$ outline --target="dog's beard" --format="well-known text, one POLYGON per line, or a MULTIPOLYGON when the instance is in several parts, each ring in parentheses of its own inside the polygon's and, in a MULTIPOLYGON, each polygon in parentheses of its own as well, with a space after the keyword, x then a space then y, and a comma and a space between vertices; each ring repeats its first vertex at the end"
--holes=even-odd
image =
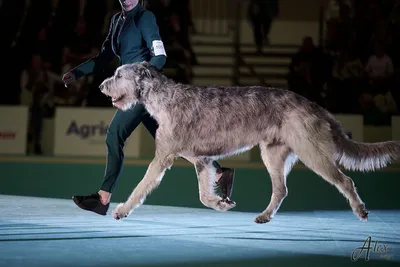
POLYGON ((135 105, 136 105, 137 101, 134 101, 127 96, 126 96, 121 99, 121 100, 114 102, 113 101, 113 106, 121 110, 125 111, 129 109, 135 105))
POLYGON ((133 92, 131 86, 130 86, 122 81, 118 82, 111 82, 107 84, 108 88, 102 92, 104 94, 111 98, 112 104, 115 107, 121 110, 125 111, 129 109, 137 103, 137 99, 132 94, 133 92))

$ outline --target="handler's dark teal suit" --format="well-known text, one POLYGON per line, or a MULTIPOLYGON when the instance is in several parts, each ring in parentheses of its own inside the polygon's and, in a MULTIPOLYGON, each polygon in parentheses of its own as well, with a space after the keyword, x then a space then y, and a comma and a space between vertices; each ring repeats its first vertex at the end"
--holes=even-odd
MULTIPOLYGON (((166 55, 155 55, 152 47, 153 41, 161 40, 155 17, 152 12, 145 10, 139 3, 134 9, 126 13, 125 19, 121 12, 114 15, 111 21, 108 35, 102 46, 100 53, 72 70, 71 71, 75 76, 78 79, 90 73, 95 73, 101 71, 113 60, 115 55, 119 57, 121 64, 129 64, 137 62, 147 61, 152 65, 161 70, 166 62, 166 55)), ((158 126, 156 121, 147 113, 143 105, 137 104, 136 106, 125 112, 117 110, 109 126, 106 139, 107 151, 107 164, 104 179, 100 189, 111 193, 114 188, 122 170, 124 157, 123 147, 126 140, 141 121, 154 138, 158 126)), ((84 207, 83 201, 93 198, 93 195, 84 197, 74 197, 74 201, 82 207, 84 207)), ((227 172, 228 183, 233 181, 233 172, 227 172)), ((217 162, 213 163, 217 168, 219 172, 223 171, 223 177, 225 176, 225 172, 217 162)))
MULTIPOLYGON (((153 13, 144 9, 139 3, 135 8, 126 13, 125 19, 122 12, 115 14, 111 20, 110 27, 107 37, 102 46, 100 53, 77 67, 71 71, 77 79, 90 73, 95 73, 102 70, 113 60, 115 55, 120 59, 120 65, 138 62, 147 61, 152 65, 161 70, 166 62, 166 56, 162 55, 155 56, 152 52, 152 45, 153 41, 161 40, 158 29, 157 23, 153 13)), ((152 118, 149 115, 141 104, 137 104, 136 106, 125 112, 117 110, 110 124, 106 138, 107 150, 107 165, 104 180, 100 189, 111 193, 112 192, 120 174, 123 166, 124 154, 123 149, 125 141, 141 121, 154 138, 157 127, 157 122, 152 118)))
MULTIPOLYGON (((125 19, 121 12, 114 15, 111 21, 107 37, 103 44, 99 54, 78 66, 71 71, 77 79, 90 73, 95 73, 101 71, 114 59, 115 55, 119 57, 121 65, 138 62, 147 61, 152 65, 161 70, 166 62, 166 56, 162 55, 155 56, 152 52, 152 45, 153 41, 161 40, 155 18, 153 13, 144 9, 139 3, 134 9, 126 13, 125 19)), ((107 163, 104 180, 100 189, 108 192, 112 192, 122 170, 124 157, 123 149, 125 141, 141 121, 154 138, 158 126, 156 121, 149 116, 143 105, 137 104, 136 106, 125 112, 117 110, 109 126, 106 139, 107 151, 107 163)))

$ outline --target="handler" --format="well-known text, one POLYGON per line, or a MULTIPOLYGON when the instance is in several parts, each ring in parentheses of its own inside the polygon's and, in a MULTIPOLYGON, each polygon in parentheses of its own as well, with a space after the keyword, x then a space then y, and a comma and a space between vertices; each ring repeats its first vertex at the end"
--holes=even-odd
MULTIPOLYGON (((122 64, 130 64, 138 62, 147 61, 156 68, 161 71, 166 61, 166 53, 159 33, 159 29, 154 14, 144 8, 144 3, 139 3, 139 0, 119 0, 122 10, 112 17, 108 34, 99 54, 90 59, 63 75, 62 79, 66 86, 76 80, 91 73, 97 73, 103 70, 113 59, 116 54, 122 64)), ((126 140, 138 125, 141 121, 154 139, 158 125, 156 121, 149 115, 142 104, 138 104, 126 112, 117 110, 109 126, 106 138, 107 154, 107 162, 103 181, 98 192, 85 196, 73 196, 73 199, 77 206, 85 210, 91 211, 101 215, 106 215, 111 198, 112 192, 122 171, 124 156, 123 148, 126 140)), ((214 165, 217 169, 217 185, 222 193, 222 197, 227 201, 229 201, 233 184, 234 176, 234 169, 222 168, 215 160, 214 165)))

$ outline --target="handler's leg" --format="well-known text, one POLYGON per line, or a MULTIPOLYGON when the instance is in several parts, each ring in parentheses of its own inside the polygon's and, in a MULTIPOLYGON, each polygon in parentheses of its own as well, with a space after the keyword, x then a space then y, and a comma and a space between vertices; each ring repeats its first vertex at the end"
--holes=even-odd
POLYGON ((76 204, 82 209, 92 211, 101 215, 106 215, 109 205, 111 194, 119 178, 123 167, 124 155, 123 149, 126 140, 141 121, 145 110, 143 106, 139 104, 129 110, 125 111, 117 110, 109 126, 106 139, 107 151, 107 163, 103 182, 98 193, 91 194, 87 196, 74 196, 73 199, 76 204))
POLYGON ((101 190, 112 193, 122 171, 124 158, 124 153, 123 151, 125 142, 127 139, 140 123, 142 120, 145 109, 142 104, 138 104, 130 110, 125 111, 117 110, 108 130, 106 141, 107 149, 107 163, 105 171, 104 180, 100 188, 101 190))
MULTIPOLYGON (((227 202, 233 204, 234 202, 230 200, 234 181, 234 176, 235 172, 234 169, 226 168, 222 167, 217 161, 213 161, 212 165, 216 168, 216 187, 220 190, 222 195, 222 199, 227 202)), ((157 122, 146 112, 142 118, 142 122, 151 135, 155 138, 156 131, 158 127, 157 122)))
POLYGON ((222 167, 217 161, 213 161, 212 164, 216 169, 216 187, 220 189, 222 197, 223 200, 231 204, 235 203, 234 202, 230 200, 232 194, 232 190, 233 188, 235 171, 234 169, 222 167))
POLYGON ((216 171, 214 165, 212 161, 208 159, 201 159, 194 162, 194 163, 198 179, 199 193, 200 200, 202 204, 213 209, 221 211, 227 211, 235 206, 234 202, 229 203, 223 199, 214 192, 214 187, 216 176, 215 178, 216 171))

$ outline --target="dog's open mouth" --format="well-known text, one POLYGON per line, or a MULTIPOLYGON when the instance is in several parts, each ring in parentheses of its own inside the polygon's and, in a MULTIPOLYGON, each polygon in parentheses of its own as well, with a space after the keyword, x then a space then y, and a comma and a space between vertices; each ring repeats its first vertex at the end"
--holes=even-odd
POLYGON ((125 96, 125 94, 117 97, 111 97, 112 102, 115 103, 121 101, 125 96))

